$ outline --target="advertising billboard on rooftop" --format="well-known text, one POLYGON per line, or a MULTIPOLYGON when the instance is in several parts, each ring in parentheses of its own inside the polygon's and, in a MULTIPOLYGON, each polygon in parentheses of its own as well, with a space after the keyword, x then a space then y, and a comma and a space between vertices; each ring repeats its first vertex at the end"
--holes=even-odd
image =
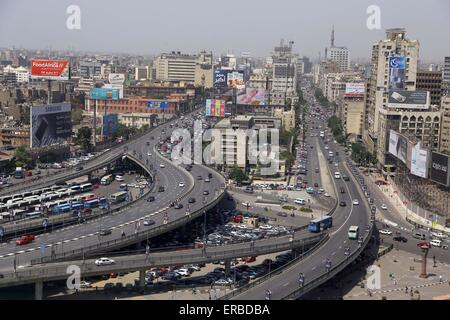
POLYGON ((58 104, 37 105, 30 107, 30 141, 30 148, 38 148, 56 144, 61 144, 68 140, 72 134, 71 109, 71 104, 67 103, 56 103, 58 104))
POLYGON ((215 70, 214 75, 214 87, 218 88, 222 88, 227 87, 227 76, 229 72, 228 70, 215 70))
POLYGON ((224 100, 212 99, 207 99, 205 105, 205 114, 206 116, 219 117, 225 117, 225 102, 224 100))
POLYGON ((98 100, 119 100, 120 96, 120 92, 118 89, 98 88, 91 88, 90 91, 90 95, 91 99, 98 100))
POLYGON ((231 71, 233 72, 229 72, 227 76, 227 80, 228 86, 234 88, 234 87, 239 88, 243 88, 245 84, 244 81, 244 73, 240 71, 231 71))
POLYGON ((68 60, 32 60, 31 63, 31 75, 30 75, 32 79, 60 80, 70 80, 70 64, 68 60))
POLYGON ((117 132, 118 128, 118 123, 119 123, 117 114, 107 114, 102 116, 102 134, 105 136, 111 136, 117 132))
POLYGON ((265 89, 261 88, 247 88, 238 93, 237 98, 237 104, 240 105, 245 105, 262 106, 266 104, 266 93, 265 89))
POLYGON ((110 73, 108 76, 108 82, 111 84, 118 84, 120 85, 124 83, 125 81, 125 74, 121 73, 110 73))
POLYGON ((344 97, 364 97, 365 95, 365 83, 346 83, 346 85, 344 97))
POLYGON ((167 101, 151 100, 152 101, 147 101, 147 108, 155 108, 164 109, 168 108, 169 104, 167 101))
POLYGON ((404 56, 398 55, 393 56, 389 57, 389 90, 399 90, 405 89, 405 79, 406 59, 404 56))

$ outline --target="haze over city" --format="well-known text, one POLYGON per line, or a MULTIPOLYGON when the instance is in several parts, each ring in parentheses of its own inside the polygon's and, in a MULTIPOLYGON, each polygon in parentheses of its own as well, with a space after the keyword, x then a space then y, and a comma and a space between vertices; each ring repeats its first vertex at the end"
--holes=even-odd
POLYGON ((317 60, 319 51, 323 55, 324 48, 329 45, 331 27, 335 25, 336 45, 346 45, 351 52, 351 58, 369 58, 372 44, 384 36, 384 29, 403 26, 407 31, 407 37, 420 40, 421 46, 421 60, 430 62, 437 61, 450 51, 450 41, 443 41, 440 31, 450 29, 450 2, 445 0, 417 1, 385 0, 311 1, 271 0, 251 1, 232 0, 225 2, 206 0, 190 1, 129 1, 45 0, 41 1, 3 0, 0 4, 0 47, 16 47, 59 50, 74 49, 78 51, 154 54, 175 50, 190 53, 205 49, 217 54, 229 52, 235 53, 250 52, 255 56, 265 56, 270 53, 273 44, 281 38, 295 41, 295 51, 317 60), (65 25, 67 17, 66 8, 73 3, 81 8, 81 30, 68 30, 65 25), (367 30, 366 25, 367 15, 366 10, 369 5, 378 5, 381 10, 381 30, 367 30))

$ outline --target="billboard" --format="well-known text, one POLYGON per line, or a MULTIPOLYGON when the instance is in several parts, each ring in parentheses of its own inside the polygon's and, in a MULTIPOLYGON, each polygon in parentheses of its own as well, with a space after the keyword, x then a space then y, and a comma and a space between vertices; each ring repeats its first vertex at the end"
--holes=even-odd
POLYGON ((71 104, 67 103, 58 103, 54 104, 40 105, 32 106, 30 110, 30 122, 31 126, 30 145, 31 148, 38 148, 54 144, 58 144, 62 143, 71 137, 72 133, 71 110, 71 104))
POLYGON ((430 95, 428 91, 416 91, 394 90, 389 90, 388 105, 391 108, 397 108, 420 109, 428 109, 430 102, 430 95))
POLYGON ((158 108, 163 109, 168 108, 169 104, 167 101, 160 101, 154 100, 152 101, 147 101, 147 108, 158 108))
POLYGON ((365 83, 346 83, 345 93, 344 96, 347 97, 364 97, 365 95, 365 83))
POLYGON ((105 89, 107 89, 111 90, 115 89, 119 91, 119 99, 123 99, 123 94, 124 88, 123 84, 106 84, 102 87, 105 89))
POLYGON ((262 106, 266 104, 265 97, 265 89, 261 88, 246 88, 246 89, 238 93, 237 98, 237 104, 240 105, 245 105, 262 106))
POLYGON ((60 80, 70 80, 70 64, 68 60, 31 60, 31 78, 34 79, 60 80))
POLYGON ((122 85, 125 81, 125 74, 119 73, 110 73, 108 76, 108 80, 110 84, 115 84, 122 85))
POLYGON ((404 56, 396 55, 394 56, 390 56, 389 59, 389 89, 391 90, 404 89, 405 87, 405 75, 406 63, 406 59, 404 56))
POLYGON ((111 136, 117 132, 118 126, 118 115, 116 114, 107 114, 102 117, 102 134, 105 136, 111 136))
POLYGON ((427 171, 428 165, 427 167, 428 157, 428 150, 421 147, 421 143, 420 142, 411 148, 411 159, 410 170, 411 174, 424 178, 427 178, 427 171))
POLYGON ((215 70, 214 75, 214 87, 219 88, 227 87, 227 76, 229 71, 227 70, 215 70))
POLYGON ((208 99, 206 100, 205 109, 205 115, 208 116, 221 117, 225 117, 225 102, 224 100, 212 99, 208 99))
POLYGON ((120 96, 120 93, 118 89, 98 88, 91 88, 90 91, 90 95, 91 99, 98 100, 110 100, 108 99, 114 100, 118 100, 120 96))
POLYGON ((389 143, 389 152, 404 163, 407 164, 408 162, 408 140, 404 136, 393 130, 390 130, 389 143))
POLYGON ((243 88, 244 84, 245 86, 244 79, 244 73, 240 71, 231 71, 233 72, 229 72, 227 76, 227 83, 229 87, 243 88))
POLYGON ((434 182, 441 184, 445 186, 449 186, 450 174, 449 170, 450 160, 450 156, 433 151, 431 154, 430 178, 434 182))

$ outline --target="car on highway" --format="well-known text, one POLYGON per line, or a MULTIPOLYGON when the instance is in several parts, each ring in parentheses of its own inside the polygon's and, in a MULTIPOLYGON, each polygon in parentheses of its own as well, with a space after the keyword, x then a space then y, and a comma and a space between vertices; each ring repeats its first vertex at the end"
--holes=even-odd
POLYGON ((160 168, 165 168, 165 165, 161 163, 160 166, 160 168))
POLYGON ((99 234, 101 235, 99 236, 104 236, 109 235, 113 232, 112 231, 111 229, 102 229, 99 234))
POLYGON ((210 181, 210 179, 209 178, 205 178, 204 181, 204 182, 209 183, 210 181))
POLYGON ((150 219, 146 220, 145 219, 143 223, 145 225, 143 226, 148 226, 156 224, 155 223, 155 221, 150 219))
POLYGON ((345 207, 346 206, 346 202, 344 201, 340 201, 340 205, 341 207, 345 207))
POLYGON ((326 197, 330 197, 330 196, 328 193, 324 193, 325 198, 326 197))
POLYGON ((160 186, 158 189, 158 192, 164 192, 165 190, 164 186, 160 186))
POLYGON ((154 196, 150 196, 147 198, 147 202, 151 202, 155 201, 155 197, 154 196))
POLYGON ((392 235, 392 231, 385 229, 383 229, 379 231, 380 234, 387 235, 392 235))
POLYGON ((381 207, 383 210, 387 210, 387 208, 386 204, 383 203, 381 206, 381 207))
POLYGON ((100 266, 107 265, 111 265, 115 263, 116 262, 112 259, 104 257, 100 258, 96 260, 95 261, 95 265, 100 266))
POLYGON ((345 188, 343 187, 340 188, 340 192, 341 194, 345 193, 345 188))
POLYGON ((394 241, 406 243, 408 241, 407 238, 406 238, 403 236, 397 236, 393 237, 393 239, 394 241))
POLYGON ((196 199, 192 197, 193 198, 189 198, 188 203, 195 203, 196 201, 196 199))
POLYGON ((183 204, 180 203, 176 203, 178 204, 175 204, 174 208, 177 209, 182 209, 183 208, 183 204))
POLYGON ((179 185, 179 187, 184 187, 185 185, 185 183, 184 182, 180 182, 179 185))
POLYGON ((359 200, 358 199, 354 199, 352 203, 354 204, 352 205, 359 205, 359 200))
POLYGON ((35 236, 33 235, 25 235, 20 238, 21 239, 16 240, 16 245, 25 245, 30 243, 34 241, 35 240, 35 236))
POLYGON ((208 190, 204 190, 203 193, 203 195, 209 195, 209 191, 208 190))

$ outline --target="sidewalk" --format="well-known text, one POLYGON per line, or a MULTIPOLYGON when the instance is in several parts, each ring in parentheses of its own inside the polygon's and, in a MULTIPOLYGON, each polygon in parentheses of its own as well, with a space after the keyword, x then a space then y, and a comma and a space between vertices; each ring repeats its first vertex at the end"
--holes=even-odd
POLYGON ((416 213, 408 208, 407 203, 406 204, 402 201, 398 195, 399 191, 395 184, 393 183, 392 179, 388 178, 389 184, 387 185, 376 185, 374 181, 381 179, 385 179, 379 174, 370 173, 369 176, 366 176, 372 184, 372 186, 378 188, 383 194, 389 203, 391 207, 396 209, 396 213, 400 215, 401 219, 410 223, 412 222, 425 228, 430 228, 448 233, 450 233, 450 229, 437 224, 433 224, 433 222, 417 215, 416 213))

